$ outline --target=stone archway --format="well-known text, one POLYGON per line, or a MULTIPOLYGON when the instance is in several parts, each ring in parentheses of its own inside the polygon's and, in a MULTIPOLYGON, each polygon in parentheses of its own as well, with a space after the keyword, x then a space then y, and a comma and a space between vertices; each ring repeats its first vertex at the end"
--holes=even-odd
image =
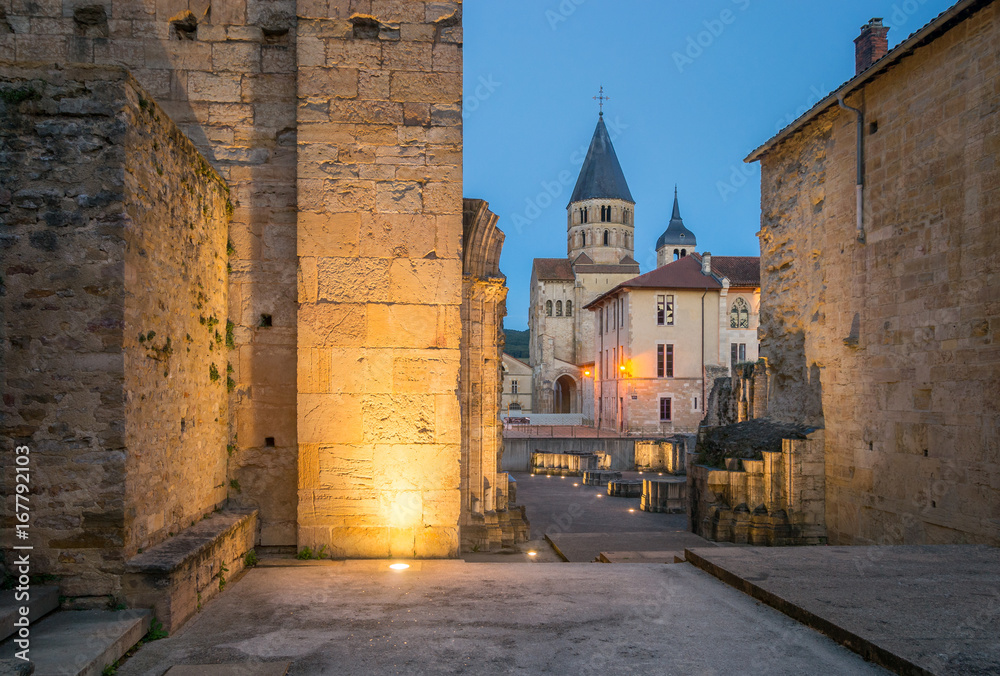
POLYGON ((554 402, 553 411, 556 413, 576 413, 577 386, 576 383, 572 377, 568 375, 563 375, 556 380, 554 390, 554 402))

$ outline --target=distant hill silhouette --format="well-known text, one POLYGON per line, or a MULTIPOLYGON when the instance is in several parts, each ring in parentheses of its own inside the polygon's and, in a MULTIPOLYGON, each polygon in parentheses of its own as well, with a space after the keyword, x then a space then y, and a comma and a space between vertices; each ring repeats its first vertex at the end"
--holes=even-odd
POLYGON ((521 331, 509 329, 505 329, 506 340, 505 353, 522 360, 527 361, 529 357, 529 331, 525 330, 521 331))

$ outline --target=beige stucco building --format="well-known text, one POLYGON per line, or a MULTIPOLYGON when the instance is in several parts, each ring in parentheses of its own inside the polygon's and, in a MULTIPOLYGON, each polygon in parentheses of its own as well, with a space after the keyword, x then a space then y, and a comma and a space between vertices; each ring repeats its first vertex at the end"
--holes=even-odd
POLYGON ((532 369, 533 411, 540 413, 580 413, 592 410, 593 380, 586 375, 587 363, 591 361, 594 337, 593 324, 580 308, 617 284, 638 274, 640 269, 634 258, 634 203, 606 127, 601 115, 567 210, 567 257, 534 259, 530 287, 529 329, 530 333, 530 365, 532 369))
MULTIPOLYGON (((602 428, 636 435, 667 435, 694 432, 705 415, 705 400, 713 383, 706 381, 706 367, 733 367, 737 363, 757 360, 757 337, 756 336, 759 309, 759 263, 756 257, 713 257, 708 253, 699 256, 686 247, 696 243, 689 230, 683 229, 690 245, 686 245, 683 254, 678 250, 677 259, 643 275, 624 281, 598 297, 584 308, 591 311, 595 327, 594 366, 594 424, 602 428)), ((682 228, 676 197, 671 225, 660 239, 658 255, 668 260, 674 255, 670 241, 682 228)))
POLYGON ((529 364, 508 354, 504 353, 502 357, 503 379, 503 387, 501 399, 501 414, 515 416, 533 412, 532 370, 529 364))

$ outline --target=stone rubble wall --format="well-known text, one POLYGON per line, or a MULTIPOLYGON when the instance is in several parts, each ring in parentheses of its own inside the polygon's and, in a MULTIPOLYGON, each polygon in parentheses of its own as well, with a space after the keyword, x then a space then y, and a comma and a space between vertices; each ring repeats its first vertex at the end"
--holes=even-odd
MULTIPOLYGON (((309 9, 310 3, 285 0, 104 0, 97 2, 0 2, 0 59, 122 66, 127 69, 228 183, 234 210, 229 231, 231 267, 228 318, 234 323, 229 357, 235 386, 230 395, 232 475, 242 487, 237 501, 260 510, 262 545, 293 545, 296 541, 296 478, 297 456, 295 395, 296 325, 296 11, 309 9)), ((333 12, 371 12, 371 2, 336 0, 333 12)))
MULTIPOLYGON (((35 570, 59 576, 63 596, 92 598, 98 606, 119 593, 124 559, 160 541, 217 507, 226 498, 227 420, 225 317, 227 304, 226 251, 229 205, 227 186, 130 75, 121 68, 2 63, 0 85, 0 217, 4 255, 2 307, 4 439, 32 447, 32 539, 35 570), (220 336, 207 326, 210 316, 220 320, 220 336), (208 363, 215 363, 219 378, 212 378, 208 363)), ((4 494, 11 497, 9 454, 2 454, 4 494)), ((6 500, 4 527, 11 528, 12 500, 6 500)))
POLYGON ((857 242, 855 231, 856 118, 834 105, 762 158, 762 279, 761 346, 770 368, 768 415, 774 419, 825 427, 826 521, 831 544, 1000 543, 1000 351, 1000 286, 995 282, 996 253, 1000 248, 1000 119, 996 107, 1000 67, 1000 4, 988 3, 846 99, 848 104, 865 110, 866 242, 857 242))
POLYGON ((781 452, 764 451, 762 460, 728 459, 726 469, 717 469, 702 465, 693 465, 688 472, 689 526, 692 531, 710 540, 765 546, 820 544, 826 542, 823 430, 811 433, 807 439, 783 439, 781 452))
POLYGON ((458 392, 460 361, 462 282, 462 36, 460 3, 380 2, 344 3, 298 2, 297 169, 299 308, 297 317, 299 482, 298 537, 300 545, 325 546, 335 557, 455 557, 459 548, 461 417, 458 392))

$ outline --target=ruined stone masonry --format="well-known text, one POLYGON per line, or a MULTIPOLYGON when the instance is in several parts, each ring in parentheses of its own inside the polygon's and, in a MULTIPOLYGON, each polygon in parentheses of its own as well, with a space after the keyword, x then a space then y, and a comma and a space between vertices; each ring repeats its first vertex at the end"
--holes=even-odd
MULTIPOLYGON (((3 255, 3 368, 1 372, 5 442, 30 445, 33 472, 31 533, 38 570, 62 577, 62 594, 75 597, 118 596, 124 560, 164 540, 225 503, 228 494, 227 273, 228 188, 161 109, 124 69, 105 66, 5 65, 0 83, 0 212, 3 255)), ((2 453, 0 459, 5 497, 5 538, 13 529, 11 453, 2 453)))
POLYGON ((504 235, 497 226, 497 217, 483 200, 465 199, 464 204, 463 227, 462 336, 462 364, 459 391, 462 410, 461 542, 463 549, 488 551, 511 545, 525 538, 526 527, 520 510, 514 508, 509 475, 500 471, 503 448, 503 437, 498 414, 502 389, 503 318, 506 313, 507 286, 498 266, 504 235))

